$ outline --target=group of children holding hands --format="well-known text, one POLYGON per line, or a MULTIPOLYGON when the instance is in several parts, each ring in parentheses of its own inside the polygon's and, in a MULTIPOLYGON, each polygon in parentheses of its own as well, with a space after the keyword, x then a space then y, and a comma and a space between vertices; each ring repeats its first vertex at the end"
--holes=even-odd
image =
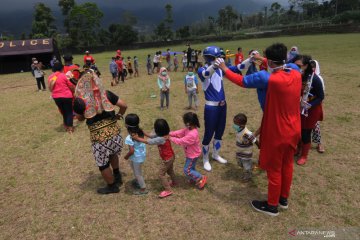
MULTIPOLYGON (((191 184, 202 190, 207 183, 208 177, 196 170, 196 164, 202 153, 201 148, 198 129, 201 128, 197 114, 193 112, 188 112, 183 115, 184 128, 174 131, 170 131, 170 127, 165 119, 157 119, 154 123, 154 133, 146 133, 139 126, 140 120, 137 114, 128 114, 125 118, 125 126, 128 132, 125 143, 130 148, 124 158, 130 161, 130 165, 133 171, 134 177, 131 184, 135 188, 134 195, 146 195, 148 192, 142 172, 142 166, 146 158, 146 144, 151 145, 155 145, 158 147, 160 158, 158 175, 164 189, 159 195, 159 198, 164 198, 173 194, 172 188, 178 185, 174 169, 175 154, 172 147, 172 143, 183 147, 185 154, 185 161, 183 171, 191 184), (168 179, 169 175, 170 181, 168 179)), ((244 181, 250 181, 252 174, 252 169, 253 165, 252 161, 253 144, 258 145, 258 142, 251 132, 246 127, 247 119, 245 115, 241 113, 235 116, 233 120, 233 127, 236 132, 236 143, 237 149, 236 154, 236 158, 239 164, 244 170, 244 181)))
POLYGON ((127 61, 125 61, 123 57, 120 55, 116 55, 118 56, 113 57, 109 65, 110 72, 112 76, 112 79, 111 86, 114 86, 118 84, 120 80, 120 78, 123 83, 128 75, 131 79, 134 73, 134 77, 139 77, 139 62, 138 58, 134 55, 134 59, 132 62, 131 56, 127 57, 127 61))

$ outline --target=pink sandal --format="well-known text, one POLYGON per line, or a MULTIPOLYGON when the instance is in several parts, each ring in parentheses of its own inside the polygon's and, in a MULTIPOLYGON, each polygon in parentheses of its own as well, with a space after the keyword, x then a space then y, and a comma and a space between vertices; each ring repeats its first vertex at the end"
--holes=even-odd
POLYGON ((159 194, 159 198, 164 198, 169 196, 173 194, 172 193, 171 191, 165 191, 167 190, 163 191, 159 194))

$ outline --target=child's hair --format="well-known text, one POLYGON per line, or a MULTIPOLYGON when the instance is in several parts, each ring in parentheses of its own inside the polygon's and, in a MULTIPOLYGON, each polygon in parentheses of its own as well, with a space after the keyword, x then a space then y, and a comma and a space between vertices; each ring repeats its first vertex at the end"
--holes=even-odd
POLYGON ((112 60, 115 60, 117 58, 113 57, 112 56, 112 60))
POLYGON ((311 75, 313 71, 312 65, 311 64, 313 60, 312 60, 311 56, 307 55, 303 55, 302 58, 302 63, 303 65, 307 65, 306 69, 304 70, 304 74, 302 76, 302 80, 303 82, 307 82, 309 75, 311 75))
POLYGON ((175 56, 178 54, 174 53, 174 57, 175 56))
POLYGON ((129 57, 128 55, 127 59, 131 59, 130 55, 129 57))
POLYGON ((135 55, 134 58, 137 58, 135 55))
POLYGON ((234 118, 235 121, 235 119, 239 121, 240 124, 245 125, 246 125, 247 121, 247 118, 245 114, 241 113, 237 114, 234 118))
POLYGON ((132 133, 138 134, 139 137, 144 137, 144 135, 143 131, 139 126, 140 120, 137 114, 129 113, 125 118, 125 124, 127 129, 130 134, 134 134, 132 133))
POLYGON ((148 57, 150 57, 150 54, 148 54, 148 57))
POLYGON ((154 123, 154 128, 156 135, 161 137, 165 136, 169 134, 170 130, 169 126, 166 120, 164 119, 157 119, 154 123))
POLYGON ((188 112, 183 115, 183 122, 186 124, 188 124, 192 126, 197 126, 195 127, 200 128, 200 125, 197 114, 192 112, 188 112))

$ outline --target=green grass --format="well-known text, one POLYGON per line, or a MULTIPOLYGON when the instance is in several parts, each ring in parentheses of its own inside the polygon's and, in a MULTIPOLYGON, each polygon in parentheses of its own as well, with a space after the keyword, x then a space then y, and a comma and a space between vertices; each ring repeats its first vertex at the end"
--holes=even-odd
MULTIPOLYGON (((149 195, 144 197, 133 196, 130 181, 133 177, 128 163, 122 157, 120 164, 125 183, 119 194, 100 196, 95 193, 96 189, 104 184, 99 172, 95 165, 91 151, 88 130, 84 123, 77 123, 75 134, 69 135, 61 129, 62 119, 48 92, 36 92, 36 84, 30 73, 0 75, 0 157, 1 161, 0 196, 0 239, 218 239, 287 239, 289 229, 305 227, 328 228, 359 227, 360 217, 360 197, 358 189, 360 164, 358 141, 360 134, 359 85, 357 56, 360 50, 360 34, 322 35, 298 37, 285 37, 193 45, 197 50, 209 45, 218 45, 234 52, 240 45, 246 52, 252 49, 262 50, 273 42, 283 42, 288 46, 297 45, 302 53, 310 54, 320 62, 322 75, 326 83, 326 98, 324 102, 325 120, 321 125, 326 154, 319 154, 312 149, 307 164, 303 167, 295 166, 289 209, 276 218, 268 217, 253 211, 248 202, 255 198, 266 198, 267 190, 266 173, 256 172, 253 181, 247 184, 241 183, 241 169, 237 166, 234 153, 235 141, 230 119, 240 111, 248 115, 248 128, 256 130, 261 120, 261 113, 255 90, 242 89, 225 80, 225 86, 228 103, 228 119, 224 137, 223 156, 229 160, 228 166, 213 164, 213 172, 209 173, 209 184, 204 191, 199 191, 187 185, 182 172, 184 154, 181 148, 174 146, 176 153, 175 171, 180 180, 180 186, 175 189, 175 195, 161 201, 157 197, 162 188, 157 175, 159 160, 157 147, 148 147, 149 152, 144 167, 145 180, 151 191, 149 195)), ((141 70, 139 78, 131 79, 111 89, 108 64, 115 51, 94 55, 106 87, 112 90, 129 104, 128 113, 136 113, 140 116, 142 128, 151 131, 154 120, 159 117, 167 119, 172 129, 183 127, 182 118, 187 101, 183 85, 184 72, 170 73, 171 80, 170 110, 161 112, 158 108, 159 101, 155 75, 147 76, 145 66, 146 55, 159 50, 166 50, 167 46, 159 46, 159 48, 130 51, 122 48, 123 56, 139 56, 141 70), (158 98, 149 98, 154 93, 158 98)), ((202 123, 204 98, 200 93, 200 109, 198 113, 202 123)), ((171 50, 182 51, 186 46, 171 46, 171 50)), ((74 63, 82 63, 82 55, 74 58, 74 63)), ((200 165, 199 170, 205 173, 200 165)), ((122 135, 126 136, 124 129, 122 135)))

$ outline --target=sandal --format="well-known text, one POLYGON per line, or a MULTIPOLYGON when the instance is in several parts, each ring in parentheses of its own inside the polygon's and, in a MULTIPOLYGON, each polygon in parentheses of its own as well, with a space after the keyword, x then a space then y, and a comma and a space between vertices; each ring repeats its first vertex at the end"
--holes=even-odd
POLYGON ((324 146, 320 143, 319 145, 318 143, 317 150, 319 153, 324 153, 325 151, 324 146))
POLYGON ((169 196, 173 194, 171 191, 165 191, 167 190, 163 191, 159 194, 159 198, 164 198, 169 196))

